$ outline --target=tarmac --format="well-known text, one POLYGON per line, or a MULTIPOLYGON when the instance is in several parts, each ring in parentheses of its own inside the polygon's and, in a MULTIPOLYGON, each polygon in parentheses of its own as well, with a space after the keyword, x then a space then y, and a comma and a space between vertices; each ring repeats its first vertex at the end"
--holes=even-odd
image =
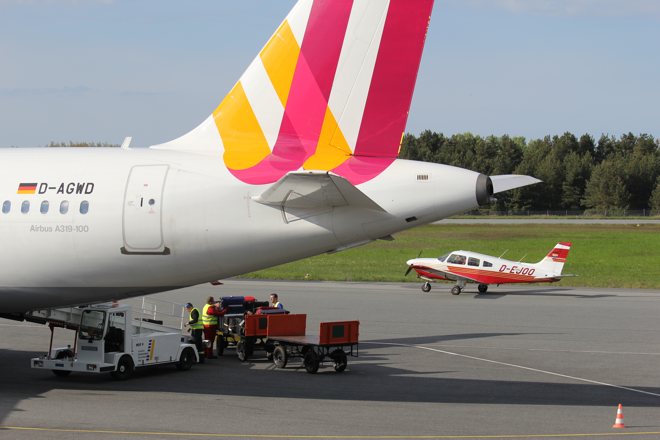
MULTIPOLYGON (((491 287, 487 295, 478 295, 472 284, 459 296, 449 294, 450 284, 435 284, 430 294, 422 294, 418 284, 234 281, 218 286, 205 285, 156 295, 164 299, 201 305, 207 296, 252 295, 265 301, 269 292, 277 292, 286 309, 308 315, 307 333, 317 332, 319 321, 360 320, 359 357, 349 357, 347 371, 337 374, 329 364, 312 376, 296 361, 280 371, 259 354, 242 364, 230 348, 223 356, 181 372, 170 366, 139 371, 128 381, 115 381, 107 375, 73 374, 65 379, 29 367, 29 359, 47 350, 50 333, 46 326, 0 320, 0 439, 327 439, 658 439, 660 434, 660 290, 579 289, 554 286, 491 287), (625 429, 613 429, 618 403, 623 405, 625 429)), ((72 343, 73 332, 56 330, 57 344, 72 343)))

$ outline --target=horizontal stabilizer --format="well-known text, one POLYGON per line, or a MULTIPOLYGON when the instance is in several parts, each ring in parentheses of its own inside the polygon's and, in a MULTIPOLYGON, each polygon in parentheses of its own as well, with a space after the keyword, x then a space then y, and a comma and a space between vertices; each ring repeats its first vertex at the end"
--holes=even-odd
POLYGON ((500 175, 496 176, 489 176, 493 184, 493 194, 498 193, 513 189, 530 185, 542 182, 542 181, 533 177, 525 175, 500 175))
POLYGON ((346 206, 371 210, 385 212, 380 206, 344 178, 327 172, 290 172, 275 183, 262 194, 254 198, 258 203, 290 209, 307 209, 328 208, 346 206))

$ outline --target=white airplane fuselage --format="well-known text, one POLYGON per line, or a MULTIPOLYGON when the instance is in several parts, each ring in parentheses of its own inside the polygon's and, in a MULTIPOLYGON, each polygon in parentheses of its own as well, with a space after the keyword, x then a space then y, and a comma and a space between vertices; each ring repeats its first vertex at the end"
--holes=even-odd
POLYGON ((350 2, 299 0, 219 105, 204 121, 181 137, 149 148, 53 148, 0 150, 0 314, 105 301, 200 284, 323 253, 344 250, 490 202, 492 194, 539 182, 528 176, 487 176, 461 168, 398 159, 434 1, 430 0, 357 0, 350 2))
POLYGON ((0 312, 21 312, 29 309, 104 301, 194 285, 368 242, 414 226, 431 222, 478 205, 475 188, 480 174, 449 166, 402 160, 397 160, 377 178, 359 186, 361 191, 383 208, 384 212, 341 206, 314 213, 301 220, 285 216, 282 209, 257 202, 253 199, 271 185, 247 185, 233 178, 219 158, 206 155, 144 149, 79 149, 0 149, 0 203, 11 202, 9 213, 0 213, 0 243, 4 244, 0 257, 0 312), (34 194, 17 194, 17 188, 23 182, 38 183, 34 194), (60 213, 62 201, 69 202, 68 213, 60 213), (88 213, 80 213, 80 203, 88 202, 88 213), (30 204, 28 213, 20 212, 24 201, 30 204), (48 201, 48 212, 41 213, 41 204, 48 201))

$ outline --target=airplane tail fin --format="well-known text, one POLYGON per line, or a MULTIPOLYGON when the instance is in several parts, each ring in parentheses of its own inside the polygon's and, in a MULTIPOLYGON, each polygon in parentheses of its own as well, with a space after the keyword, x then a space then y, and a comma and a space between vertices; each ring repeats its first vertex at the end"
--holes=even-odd
POLYGON ((559 242, 537 265, 557 276, 561 275, 563 268, 565 262, 569 253, 572 243, 568 242, 559 242))
POLYGON ((331 171, 344 177, 354 184, 362 183, 382 172, 398 155, 406 124, 434 0, 299 0, 284 21, 214 112, 199 126, 184 136, 153 148, 222 155, 228 170, 237 178, 246 183, 263 184, 275 182, 289 172, 301 170, 331 171))

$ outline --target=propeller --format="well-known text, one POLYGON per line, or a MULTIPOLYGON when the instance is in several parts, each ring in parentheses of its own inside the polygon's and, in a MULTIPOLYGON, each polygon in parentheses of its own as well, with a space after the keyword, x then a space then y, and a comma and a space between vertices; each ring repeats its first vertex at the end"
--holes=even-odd
MULTIPOLYGON (((409 265, 406 271, 404 276, 406 276, 410 273, 413 268, 413 264, 409 265)), ((423 250, 420 250, 420 251, 417 257, 415 258, 420 258, 421 254, 422 254, 423 250)))

